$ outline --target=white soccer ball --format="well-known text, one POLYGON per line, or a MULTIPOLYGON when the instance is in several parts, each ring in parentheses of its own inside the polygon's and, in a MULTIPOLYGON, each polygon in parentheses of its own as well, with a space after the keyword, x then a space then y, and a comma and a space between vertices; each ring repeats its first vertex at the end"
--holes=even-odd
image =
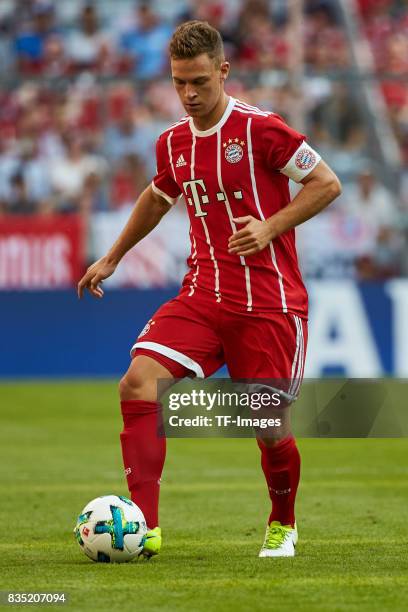
POLYGON ((77 541, 86 555, 93 560, 99 562, 129 562, 142 552, 147 528, 144 516, 139 507, 129 499, 123 496, 106 495, 94 499, 85 506, 78 518, 74 531, 77 541))

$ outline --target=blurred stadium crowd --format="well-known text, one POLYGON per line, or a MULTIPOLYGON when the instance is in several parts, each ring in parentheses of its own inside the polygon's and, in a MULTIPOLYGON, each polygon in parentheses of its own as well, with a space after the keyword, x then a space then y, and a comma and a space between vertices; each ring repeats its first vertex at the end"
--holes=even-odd
MULTIPOLYGON (((288 28, 287 2, 283 0, 178 0, 159 3, 118 0, 47 2, 30 0, 0 0, 0 213, 5 214, 44 214, 80 212, 87 220, 89 215, 129 208, 155 172, 155 142, 160 132, 183 113, 169 79, 167 45, 175 24, 190 18, 206 19, 222 32, 233 69, 226 91, 248 102, 287 117, 297 98, 288 77, 293 44, 288 28)), ((351 72, 352 57, 336 0, 306 0, 303 21, 305 76, 303 80, 302 104, 306 115, 304 128, 311 142, 345 182, 343 196, 333 207, 298 231, 302 264, 307 275, 377 279, 407 274, 408 178, 408 3, 403 0, 355 0, 373 56, 375 74, 401 155, 402 167, 394 187, 383 180, 376 161, 371 155, 363 109, 356 98, 351 72)))

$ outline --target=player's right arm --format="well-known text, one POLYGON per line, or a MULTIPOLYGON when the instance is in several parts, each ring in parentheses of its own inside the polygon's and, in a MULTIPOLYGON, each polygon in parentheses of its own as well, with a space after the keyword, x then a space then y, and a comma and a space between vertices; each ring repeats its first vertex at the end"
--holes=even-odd
POLYGON ((118 238, 106 255, 98 260, 87 269, 87 271, 78 284, 78 297, 82 298, 85 288, 95 297, 102 298, 104 293, 100 285, 102 281, 112 275, 120 261, 126 253, 156 227, 162 218, 171 208, 171 204, 159 194, 154 191, 150 184, 139 197, 128 221, 118 238))

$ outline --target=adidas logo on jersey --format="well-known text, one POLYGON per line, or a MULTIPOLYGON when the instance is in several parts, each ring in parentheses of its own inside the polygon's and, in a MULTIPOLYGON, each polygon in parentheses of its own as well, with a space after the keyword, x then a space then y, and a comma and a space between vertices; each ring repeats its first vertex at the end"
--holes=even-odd
POLYGON ((180 167, 188 165, 184 158, 183 154, 181 154, 178 158, 176 163, 176 167, 180 167))

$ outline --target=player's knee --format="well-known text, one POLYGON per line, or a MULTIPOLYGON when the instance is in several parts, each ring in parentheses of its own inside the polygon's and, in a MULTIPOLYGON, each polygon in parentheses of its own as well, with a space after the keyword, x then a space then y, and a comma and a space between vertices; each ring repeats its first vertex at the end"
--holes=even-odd
POLYGON ((261 443, 268 448, 272 448, 276 446, 280 441, 280 440, 272 438, 261 438, 261 443))
POLYGON ((268 448, 272 448, 276 446, 285 439, 286 439, 286 436, 281 437, 263 436, 259 436, 258 434, 257 438, 257 442, 260 449, 262 450, 262 446, 264 446, 268 448))
POLYGON ((157 401, 158 391, 158 380, 161 380, 161 390, 163 391, 167 385, 173 384, 173 378, 170 372, 163 366, 155 360, 149 357, 142 355, 137 355, 133 360, 128 370, 119 383, 119 392, 121 400, 132 400, 157 401))
POLYGON ((135 367, 131 372, 127 372, 120 381, 119 386, 119 394, 121 400, 133 400, 156 401, 157 397, 157 392, 155 382, 147 378, 135 367))
POLYGON ((130 399, 130 396, 133 390, 129 380, 128 381, 128 376, 126 373, 121 379, 118 386, 119 394, 120 398, 122 401, 128 399, 130 399))
POLYGON ((263 450, 263 447, 270 448, 274 448, 278 447, 282 449, 290 446, 296 445, 295 438, 291 432, 285 432, 285 434, 281 436, 275 437, 261 436, 257 436, 257 444, 261 451, 263 450))

